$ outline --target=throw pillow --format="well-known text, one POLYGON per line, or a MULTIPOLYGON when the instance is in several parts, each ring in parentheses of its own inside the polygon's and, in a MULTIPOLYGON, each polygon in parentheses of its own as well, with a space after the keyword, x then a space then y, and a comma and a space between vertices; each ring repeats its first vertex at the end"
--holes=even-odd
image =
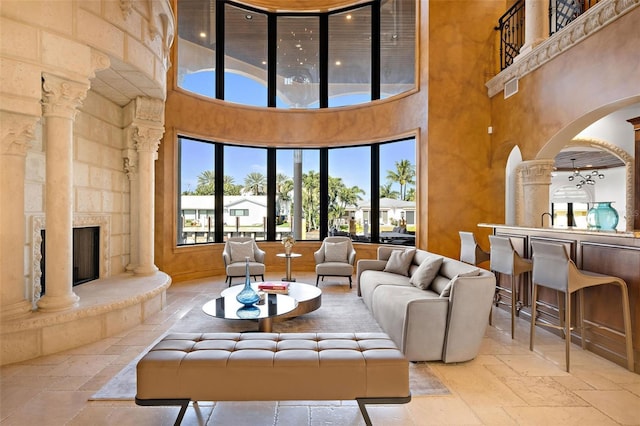
POLYGON ((451 289, 455 280, 456 280, 460 277, 468 277, 477 276, 481 273, 480 269, 476 269, 465 273, 460 273, 453 277, 442 291, 440 295, 440 297, 449 297, 451 289))
POLYGON ((409 269, 411 265, 416 249, 408 249, 406 250, 394 250, 392 251, 383 271, 388 272, 395 273, 401 275, 408 276, 409 269))
POLYGON ((341 242, 325 242, 324 257, 325 255, 325 262, 335 262, 348 263, 348 256, 347 258, 348 250, 348 241, 343 241, 341 242))
POLYGON ((229 242, 231 258, 231 262, 244 262, 247 256, 251 262, 255 261, 253 243, 252 239, 244 242, 231 241, 229 242))
POLYGON ((431 257, 423 261, 416 270, 411 277, 410 283, 419 288, 426 290, 430 285, 434 278, 436 277, 443 262, 443 257, 431 257))

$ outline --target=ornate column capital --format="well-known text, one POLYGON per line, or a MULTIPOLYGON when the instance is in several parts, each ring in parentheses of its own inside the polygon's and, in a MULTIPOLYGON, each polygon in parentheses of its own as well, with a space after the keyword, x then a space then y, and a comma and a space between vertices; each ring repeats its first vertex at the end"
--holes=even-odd
MULTIPOLYGON (((128 146, 138 152, 149 152, 156 153, 158 149, 164 130, 164 101, 160 99, 144 97, 138 97, 125 108, 125 113, 129 122, 127 131, 128 135, 128 146)), ((131 159, 130 163, 136 160, 127 155, 131 159)))
POLYGON ((164 128, 149 127, 145 127, 139 126, 134 136, 135 146, 138 152, 145 152, 156 153, 158 149, 160 144, 160 140, 164 132, 164 128))
POLYGON ((26 156, 27 150, 30 148, 32 140, 34 139, 35 127, 40 117, 19 114, 2 111, 0 113, 0 139, 1 143, 0 150, 0 154, 7 155, 26 156))
POLYGON ((72 81, 47 73, 43 73, 43 112, 44 116, 50 116, 64 118, 74 119, 78 108, 82 103, 90 87, 89 82, 83 83, 72 81))
POLYGON ((551 174, 555 169, 553 159, 545 159, 543 160, 535 160, 525 161, 520 164, 518 170, 521 176, 523 185, 551 185, 551 174))

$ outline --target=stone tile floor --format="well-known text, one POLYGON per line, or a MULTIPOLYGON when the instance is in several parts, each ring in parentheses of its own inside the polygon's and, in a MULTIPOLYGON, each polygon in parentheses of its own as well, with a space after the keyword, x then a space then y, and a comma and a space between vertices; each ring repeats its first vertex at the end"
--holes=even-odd
MULTIPOLYGON (((571 373, 564 372, 564 342, 558 337, 540 329, 536 333, 535 352, 528 350, 529 323, 518 318, 515 341, 509 337, 509 313, 494 309, 494 326, 488 326, 479 357, 469 362, 451 365, 436 362, 428 363, 450 391, 452 395, 415 397, 408 405, 368 407, 374 425, 581 425, 640 425, 640 376, 574 345, 571 354, 571 373)), ((144 349, 192 308, 198 296, 211 291, 211 282, 223 282, 224 276, 173 284, 168 291, 166 308, 135 328, 92 344, 61 353, 0 367, 0 424, 5 425, 166 425, 173 424, 178 409, 173 407, 137 407, 133 401, 87 401, 90 397, 144 349)), ((203 425, 279 425, 364 425, 356 403, 351 401, 286 402, 200 403, 203 425)), ((321 285, 324 291, 349 291, 347 281, 327 279, 321 285)), ((199 420, 194 409, 190 406, 182 425, 197 425, 199 420)), ((296 274, 299 281, 315 282, 314 274, 296 274)), ((282 272, 264 278, 278 279, 282 272)))

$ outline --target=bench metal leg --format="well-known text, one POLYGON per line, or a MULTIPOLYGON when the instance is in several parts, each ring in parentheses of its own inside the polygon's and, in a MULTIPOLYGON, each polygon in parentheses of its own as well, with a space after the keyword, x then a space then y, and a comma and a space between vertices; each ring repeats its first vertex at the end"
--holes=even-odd
POLYGON ((374 398, 356 398, 359 407, 363 418, 367 426, 372 426, 372 423, 366 408, 366 404, 402 404, 407 403, 411 401, 411 395, 405 397, 374 398))
POLYGON ((135 404, 142 406, 176 406, 176 405, 181 407, 177 417, 175 421, 174 426, 179 426, 182 421, 187 409, 191 399, 149 399, 151 400, 138 399, 136 396, 135 400, 135 404))

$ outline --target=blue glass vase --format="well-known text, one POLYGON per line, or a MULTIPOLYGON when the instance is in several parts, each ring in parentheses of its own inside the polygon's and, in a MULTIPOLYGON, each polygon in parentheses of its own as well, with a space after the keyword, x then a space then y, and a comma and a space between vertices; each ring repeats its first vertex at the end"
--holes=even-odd
POLYGON ((260 300, 259 294, 252 288, 250 279, 249 266, 249 259, 247 256, 246 261, 245 274, 245 281, 244 288, 237 294, 236 298, 238 302, 242 304, 246 307, 252 306, 260 300))
POLYGON ((615 208, 611 207, 611 202, 595 202, 589 210, 587 214, 587 224, 589 229, 610 231, 615 230, 619 220, 619 216, 615 208))

